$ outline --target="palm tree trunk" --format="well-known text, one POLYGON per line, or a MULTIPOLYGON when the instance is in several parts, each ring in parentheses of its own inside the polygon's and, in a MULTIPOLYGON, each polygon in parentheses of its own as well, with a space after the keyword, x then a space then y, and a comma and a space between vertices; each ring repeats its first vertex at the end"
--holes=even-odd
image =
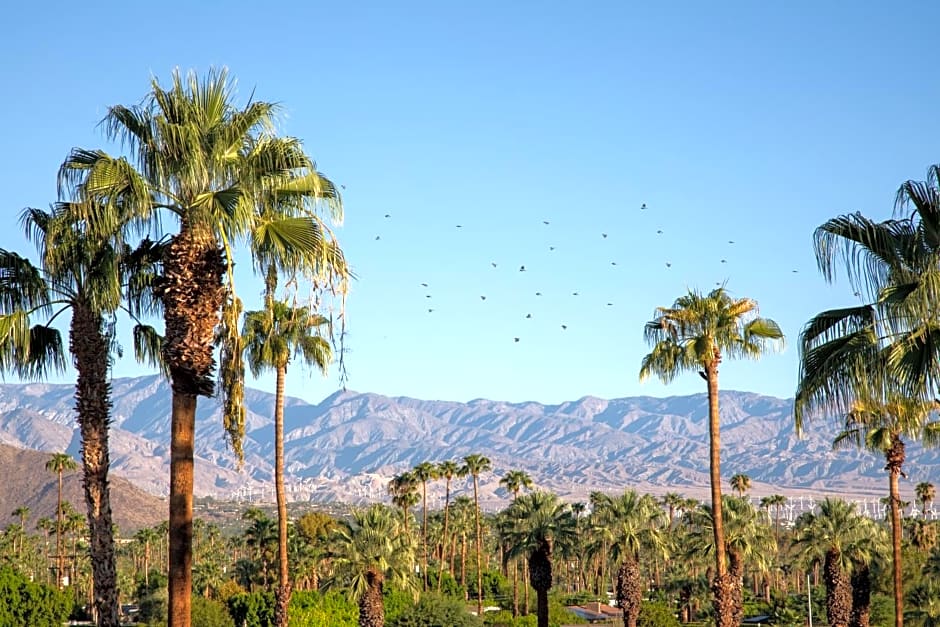
POLYGON ((548 592, 552 584, 552 544, 544 539, 539 542, 539 546, 531 553, 528 560, 529 564, 530 585, 536 590, 537 602, 537 627, 549 627, 548 592))
POLYGON ((720 467, 720 424, 718 374, 718 367, 720 360, 720 354, 716 348, 713 359, 704 371, 708 389, 711 497, 713 520, 713 531, 716 562, 716 573, 712 583, 713 601, 717 627, 737 627, 733 622, 734 607, 733 594, 733 583, 728 575, 727 570, 723 523, 720 467))
MULTIPOLYGON (((444 517, 442 534, 439 573, 437 585, 437 591, 441 593, 446 550, 448 545, 447 536, 448 531, 449 513, 450 477, 445 477, 446 482, 445 495, 444 517)), ((453 565, 450 569, 453 570, 453 565)))
POLYGON ((636 627, 642 601, 641 577, 638 563, 633 556, 626 556, 618 571, 616 588, 615 593, 618 605, 622 611, 623 623, 624 627, 636 627))
POLYGON ((478 494, 478 477, 474 473, 473 478, 474 493, 476 537, 476 553, 477 575, 477 616, 482 618, 483 612, 482 569, 482 535, 478 494))
POLYGON ((193 466, 196 396, 174 391, 172 401, 169 518, 170 527, 169 540, 168 615, 168 627, 191 627, 192 554, 193 514, 193 466))
POLYGON ((109 421, 111 405, 111 390, 108 381, 108 344, 102 333, 102 319, 87 308, 74 306, 70 332, 70 350, 74 357, 77 371, 76 394, 76 408, 82 440, 82 457, 83 485, 89 526, 90 552, 94 595, 93 600, 98 627, 116 627, 119 623, 119 609, 116 579, 116 564, 108 474, 109 470, 109 421))
POLYGON ((427 495, 426 491, 427 485, 427 480, 422 480, 422 502, 423 516, 422 525, 423 547, 422 591, 427 591, 428 587, 428 524, 427 495))
POLYGON ((901 544, 902 536, 902 531, 900 511, 899 480, 905 458, 905 445, 899 436, 895 433, 890 447, 886 453, 887 467, 889 474, 889 493, 892 536, 894 597, 895 603, 895 627, 903 627, 903 592, 901 544))
POLYGON ((826 591, 827 619, 830 627, 848 627, 851 611, 851 604, 852 594, 849 581, 840 564, 841 554, 839 550, 833 547, 828 550, 825 557, 824 572, 826 591))
POLYGON ((513 618, 519 617, 518 579, 518 564, 517 560, 513 560, 513 618))
POLYGON ((165 335, 162 352, 169 371, 172 384, 171 448, 169 506, 168 605, 168 627, 191 627, 193 509, 193 471, 195 416, 198 396, 212 396, 215 390, 213 373, 215 368, 214 350, 215 334, 225 293, 222 279, 225 269, 224 258, 209 227, 202 225, 195 227, 184 220, 164 254, 163 261, 164 274, 155 292, 164 305, 165 335))
POLYGON ((529 614, 530 600, 530 592, 528 559, 523 562, 523 580, 525 583, 524 591, 523 615, 526 616, 529 614))
POLYGON ((870 569, 868 563, 856 563, 851 577, 852 597, 852 606, 849 627, 869 627, 870 623, 871 591, 870 569))
POLYGON ((62 532, 62 499, 63 477, 63 471, 60 467, 57 474, 58 478, 57 518, 56 527, 56 573, 57 587, 60 591, 63 587, 62 581, 64 566, 61 546, 62 532))
POLYGON ((276 367, 275 424, 275 486, 278 516, 278 566, 279 580, 276 594, 275 617, 275 627, 287 627, 289 619, 288 610, 291 594, 291 587, 289 579, 288 556, 287 510, 284 477, 284 390, 287 366, 283 364, 276 367))
POLYGON ((370 569, 366 574, 367 586, 359 600, 359 627, 384 627, 383 575, 378 571, 374 569, 370 569))

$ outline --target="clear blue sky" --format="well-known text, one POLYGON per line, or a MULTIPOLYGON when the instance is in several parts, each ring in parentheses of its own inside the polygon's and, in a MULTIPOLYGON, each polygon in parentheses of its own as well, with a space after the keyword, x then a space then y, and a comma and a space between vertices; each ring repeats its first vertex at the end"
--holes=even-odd
MULTIPOLYGON (((814 268, 812 230, 831 216, 858 210, 873 217, 888 217, 900 182, 923 178, 929 165, 940 161, 940 83, 934 76, 940 6, 934 2, 881 3, 755 2, 588 3, 485 2, 256 4, 170 2, 162 3, 21 3, 6 10, 0 45, 4 150, 0 154, 4 228, 0 246, 24 250, 15 218, 24 206, 45 206, 55 198, 55 169, 72 146, 109 147, 96 125, 109 105, 135 103, 146 94, 151 75, 166 81, 172 70, 226 65, 239 82, 240 103, 250 95, 284 104, 282 131, 302 138, 323 172, 345 187, 346 222, 337 231, 359 278, 348 297, 349 389, 433 399, 572 400, 588 394, 604 397, 685 394, 705 391, 698 375, 683 375, 670 386, 637 380, 644 322, 691 286, 706 289, 723 280, 734 295, 754 297, 790 338, 786 349, 759 362, 723 365, 722 387, 789 397, 796 387, 798 329, 814 312, 854 300, 846 282, 827 286, 814 268)), ((337 388, 336 374, 324 379, 297 369, 289 373, 288 393, 316 402, 337 388)), ((115 369, 116 376, 148 372, 125 359, 115 369)), ((244 296, 255 294, 258 284, 240 276, 244 296)))

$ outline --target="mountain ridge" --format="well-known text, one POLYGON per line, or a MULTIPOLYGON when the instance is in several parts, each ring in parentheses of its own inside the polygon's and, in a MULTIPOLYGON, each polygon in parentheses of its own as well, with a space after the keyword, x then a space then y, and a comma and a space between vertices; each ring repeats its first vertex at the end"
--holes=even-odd
MULTIPOLYGON (((574 498, 584 498, 592 489, 611 492, 631 487, 658 494, 668 490, 704 495, 708 485, 706 393, 666 397, 643 396, 605 399, 590 395, 552 405, 533 401, 509 402, 479 398, 464 403, 338 390, 315 404, 291 397, 285 399, 285 453, 289 495, 295 500, 318 499, 363 500, 384 498, 388 478, 421 462, 460 458, 471 453, 483 453, 492 460, 494 470, 481 477, 483 500, 497 503, 507 498, 497 479, 509 469, 525 469, 540 486, 574 498)), ((796 436, 792 416, 792 401, 750 391, 721 391, 723 478, 742 471, 752 478, 754 493, 809 491, 862 495, 883 494, 887 483, 879 457, 860 450, 831 451, 832 421, 814 421, 802 439, 796 436)), ((248 388, 245 395, 246 430, 244 466, 224 445, 218 400, 200 398, 196 427, 196 495, 273 499, 273 394, 248 388)), ((155 495, 165 496, 168 473, 170 390, 162 376, 113 378, 112 471, 155 495)), ((66 450, 78 459, 79 441, 72 408, 74 389, 70 384, 0 384, 0 443, 50 452, 66 450)), ((929 469, 940 460, 937 451, 908 446, 908 493, 919 480, 930 480, 929 469)), ((428 494, 437 499, 441 486, 431 485, 428 494)))

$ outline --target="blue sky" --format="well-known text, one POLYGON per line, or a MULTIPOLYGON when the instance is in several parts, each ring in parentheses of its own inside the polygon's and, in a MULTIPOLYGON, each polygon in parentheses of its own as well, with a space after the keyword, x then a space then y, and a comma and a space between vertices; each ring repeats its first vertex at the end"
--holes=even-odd
MULTIPOLYGON (((15 218, 25 206, 45 206, 55 198, 55 169, 72 146, 109 146, 96 126, 110 104, 134 104, 146 94, 151 75, 166 82, 173 68, 203 70, 224 64, 238 80, 240 103, 250 96, 283 103, 282 131, 302 138, 323 172, 345 187, 346 222, 336 231, 358 276, 347 302, 349 389, 423 398, 558 402, 581 397, 690 394, 705 391, 700 378, 691 372, 669 385, 637 381, 646 319, 691 287, 707 289, 724 280, 733 295, 754 297, 789 337, 787 348, 758 362, 723 364, 722 387, 790 397, 797 379, 796 338, 803 323, 817 311, 854 300, 845 280, 829 287, 815 269, 811 234, 826 218, 852 211, 888 218, 899 183, 924 177, 928 166, 940 161, 940 83, 933 77, 939 5, 929 2, 906 2, 904 12, 881 3, 755 2, 589 3, 293 3, 266 10, 253 3, 169 3, 160 4, 22 3, 8 10, 0 43, 4 145, 0 158, 4 222, 0 247, 25 250, 15 218)), ((288 393, 316 403, 338 387, 335 372, 325 379, 296 367, 289 372, 288 393)), ((251 276, 239 274, 239 289, 249 302, 259 288, 251 276)), ((122 359, 115 376, 144 374, 148 370, 122 359)))

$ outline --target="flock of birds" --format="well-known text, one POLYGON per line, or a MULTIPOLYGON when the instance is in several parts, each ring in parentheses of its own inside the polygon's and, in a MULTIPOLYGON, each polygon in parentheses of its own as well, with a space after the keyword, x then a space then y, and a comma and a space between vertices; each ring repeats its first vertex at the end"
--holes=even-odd
MULTIPOLYGON (((428 291, 431 286, 426 282, 422 282, 418 285, 425 291, 424 298, 428 301, 433 301, 433 295, 428 291)), ((501 264, 497 261, 490 261, 490 269, 498 269, 501 264)), ((599 232, 600 241, 608 240, 608 232, 599 232)), ((521 264, 516 272, 520 273, 527 272, 526 264, 521 264)), ((426 306, 426 314, 433 314, 436 308, 432 306, 426 306)), ((673 262, 665 259, 664 264, 667 270, 673 267, 673 262)), ((533 313, 525 312, 522 317, 527 320, 533 319, 533 313)), ((655 232, 657 236, 663 236, 665 232, 662 228, 657 228, 655 232)), ((487 294, 479 294, 480 302, 487 302, 487 294)), ((542 220, 543 227, 551 227, 551 220, 542 220)), ((560 328, 563 332, 569 328, 567 323, 560 323, 560 328)), ((522 340, 521 336, 513 336, 512 341, 517 344, 522 340)), ((648 211, 647 203, 643 203, 640 207, 640 211, 648 211)), ((556 251, 556 246, 548 244, 548 252, 556 251)), ((533 291, 535 297, 543 297, 542 291, 533 291)), ((464 224, 455 224, 454 229, 464 229, 464 224)), ((580 291, 573 291, 570 296, 575 297, 580 296, 580 291)), ((386 213, 383 218, 388 220, 393 218, 390 213, 386 213)), ((720 258, 720 264, 728 264, 727 258, 720 258)), ((606 307, 614 307, 614 302, 606 301, 606 307)), ((727 240, 727 245, 735 245, 735 240, 727 240)), ((376 234, 374 239, 377 241, 381 240, 381 234, 376 234)), ((617 267, 617 261, 610 261, 610 266, 617 267)), ((798 269, 793 269, 791 273, 797 273, 798 269)), ((722 282, 716 282, 715 286, 720 286, 722 282)))

